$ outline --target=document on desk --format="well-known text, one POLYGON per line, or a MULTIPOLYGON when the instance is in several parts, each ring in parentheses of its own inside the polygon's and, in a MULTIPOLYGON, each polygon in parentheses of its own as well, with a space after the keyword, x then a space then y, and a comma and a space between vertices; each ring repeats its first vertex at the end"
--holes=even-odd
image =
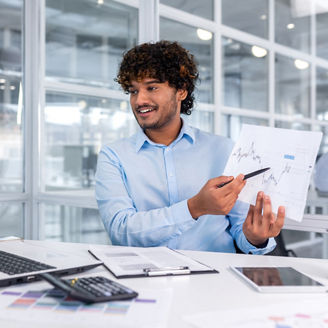
POLYGON ((90 246, 89 251, 94 257, 102 261, 107 269, 117 278, 121 278, 153 276, 179 275, 201 273, 218 273, 218 271, 176 251, 165 247, 129 247, 100 245, 98 246, 90 246))
POLYGON ((57 289, 49 288, 48 283, 38 283, 19 285, 0 290, 0 320, 2 328, 20 327, 25 328, 29 327, 38 328, 71 328, 75 327, 84 328, 107 328, 111 327, 120 328, 162 328, 167 327, 167 319, 169 312, 173 294, 172 288, 150 290, 152 289, 138 289, 139 294, 137 298, 130 300, 95 303, 88 304, 75 300, 62 291, 57 289))
POLYGON ((311 176, 322 137, 322 132, 302 131, 258 126, 243 124, 240 135, 230 155, 223 174, 230 176, 236 176, 241 173, 246 174, 263 168, 270 167, 268 171, 248 179, 246 185, 239 195, 238 200, 254 205, 258 191, 262 191, 271 198, 273 212, 276 214, 279 206, 285 206, 286 210, 286 217, 299 222, 302 220, 311 176))
POLYGON ((327 295, 317 295, 311 298, 307 293, 305 298, 300 298, 287 302, 282 301, 278 304, 267 304, 266 306, 238 307, 231 309, 203 312, 184 316, 183 319, 193 327, 198 328, 285 328, 323 328, 328 326, 328 311, 327 313, 328 304, 327 295))

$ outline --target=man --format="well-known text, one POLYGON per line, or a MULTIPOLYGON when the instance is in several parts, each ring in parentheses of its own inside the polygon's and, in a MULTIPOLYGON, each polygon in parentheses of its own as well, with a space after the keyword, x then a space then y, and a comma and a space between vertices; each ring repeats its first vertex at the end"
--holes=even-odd
POLYGON ((238 195, 246 183, 241 174, 237 178, 221 176, 233 145, 232 141, 226 138, 206 133, 189 126, 181 119, 180 114, 191 114, 194 98, 193 93, 198 74, 193 56, 176 42, 161 41, 156 43, 146 43, 135 47, 124 55, 116 80, 130 96, 131 107, 140 129, 134 136, 118 141, 111 145, 103 147, 99 155, 96 179, 96 197, 103 222, 113 244, 136 246, 167 246, 174 249, 185 249, 211 251, 236 252, 235 245, 245 253, 262 254, 270 251, 276 246, 273 237, 279 234, 284 222, 284 208, 280 207, 276 218, 272 211, 269 197, 259 192, 255 207, 237 201, 238 195), (218 188, 219 184, 232 180, 222 188, 218 188))

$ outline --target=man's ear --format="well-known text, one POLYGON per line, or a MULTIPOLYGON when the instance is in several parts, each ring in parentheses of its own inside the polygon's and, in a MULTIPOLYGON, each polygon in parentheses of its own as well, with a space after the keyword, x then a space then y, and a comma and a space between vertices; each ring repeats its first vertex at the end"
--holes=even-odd
POLYGON ((182 101, 185 100, 188 94, 188 91, 184 89, 178 89, 177 93, 178 95, 178 100, 182 101))

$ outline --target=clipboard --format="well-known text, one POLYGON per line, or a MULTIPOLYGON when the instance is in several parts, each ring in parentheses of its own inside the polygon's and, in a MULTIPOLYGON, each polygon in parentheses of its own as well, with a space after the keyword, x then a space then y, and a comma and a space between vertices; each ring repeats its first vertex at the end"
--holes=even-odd
POLYGON ((117 279, 126 278, 146 277, 167 276, 199 274, 214 273, 218 273, 220 272, 177 251, 166 247, 132 247, 116 246, 98 245, 96 246, 90 246, 88 251, 94 257, 102 262, 106 269, 112 273, 117 279))

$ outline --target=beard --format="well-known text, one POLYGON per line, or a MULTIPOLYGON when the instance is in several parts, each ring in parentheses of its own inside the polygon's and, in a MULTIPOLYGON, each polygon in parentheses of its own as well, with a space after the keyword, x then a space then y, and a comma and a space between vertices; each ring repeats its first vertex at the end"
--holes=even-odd
POLYGON ((175 96, 173 96, 168 103, 166 103, 165 107, 161 107, 157 105, 151 107, 154 107, 155 114, 159 115, 152 121, 143 120, 143 118, 139 117, 138 118, 137 110, 133 110, 133 113, 139 125, 144 131, 147 130, 161 129, 162 128, 169 124, 173 120, 176 115, 178 111, 178 104, 175 98, 175 96), (155 111, 161 111, 159 112, 155 113, 157 112, 155 111))

